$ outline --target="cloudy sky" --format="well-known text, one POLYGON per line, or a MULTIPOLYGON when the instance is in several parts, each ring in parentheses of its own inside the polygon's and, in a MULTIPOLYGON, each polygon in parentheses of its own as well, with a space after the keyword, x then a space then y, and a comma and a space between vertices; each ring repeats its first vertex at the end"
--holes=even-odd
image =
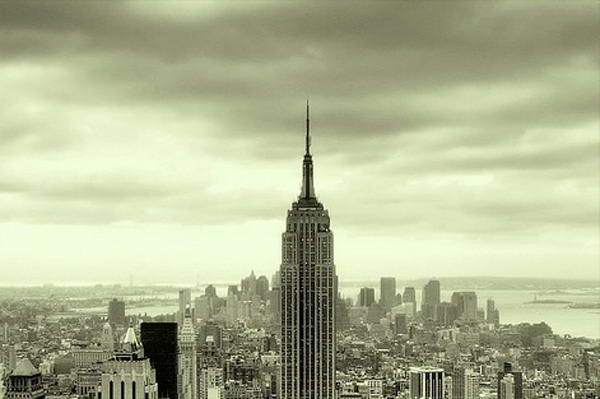
POLYGON ((310 96, 317 195, 330 211, 336 242, 336 263, 342 280, 375 279, 384 274, 403 278, 473 275, 598 278, 599 98, 598 3, 488 2, 377 2, 266 2, 164 3, 120 2, 19 2, 0 3, 0 284, 128 281, 157 283, 237 280, 252 269, 270 276, 279 267, 281 234, 287 209, 299 193, 306 98, 310 96))

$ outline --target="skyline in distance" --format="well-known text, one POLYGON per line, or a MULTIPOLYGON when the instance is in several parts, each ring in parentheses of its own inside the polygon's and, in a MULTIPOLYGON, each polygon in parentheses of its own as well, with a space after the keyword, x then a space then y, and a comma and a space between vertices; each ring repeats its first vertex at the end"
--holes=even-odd
POLYGON ((330 19, 341 9, 308 3, 303 11, 291 4, 229 8, 225 5, 159 5, 151 11, 129 3, 72 5, 69 15, 59 5, 10 4, 11 12, 0 12, 0 21, 11 34, 12 42, 0 41, 0 82, 8 95, 1 101, 0 168, 0 261, 3 284, 62 282, 128 282, 131 274, 137 284, 194 282, 236 281, 250 269, 270 277, 279 267, 281 226, 291 197, 300 187, 296 156, 303 140, 303 101, 310 95, 320 199, 335 213, 336 265, 341 281, 390 276, 404 279, 455 276, 598 278, 598 119, 597 66, 593 4, 532 6, 508 4, 485 7, 475 3, 452 5, 379 4, 374 7, 356 4, 343 11, 345 19, 330 19), (235 23, 247 29, 231 29, 218 45, 192 39, 235 23), (381 16, 379 31, 356 38, 355 30, 381 16), (447 52, 436 51, 446 36, 458 37, 447 52), (497 35, 494 26, 520 27, 509 35, 497 35), (159 8, 169 15, 167 22, 152 14, 159 8), (42 13, 53 16, 43 23, 32 23, 42 13), (472 25, 465 12, 482 23, 472 25), (267 69, 255 57, 270 61, 267 69), (482 54, 462 61, 461 55, 482 54), (130 31, 131 20, 141 29, 130 31), (165 40, 150 43, 148 36, 165 40))

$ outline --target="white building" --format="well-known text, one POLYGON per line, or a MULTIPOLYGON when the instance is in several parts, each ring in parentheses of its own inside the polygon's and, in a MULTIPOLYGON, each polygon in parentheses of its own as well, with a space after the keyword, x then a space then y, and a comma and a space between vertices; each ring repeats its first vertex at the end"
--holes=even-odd
POLYGON ((197 399, 197 375, 196 334, 189 309, 187 309, 179 336, 179 369, 180 391, 179 399, 197 399))

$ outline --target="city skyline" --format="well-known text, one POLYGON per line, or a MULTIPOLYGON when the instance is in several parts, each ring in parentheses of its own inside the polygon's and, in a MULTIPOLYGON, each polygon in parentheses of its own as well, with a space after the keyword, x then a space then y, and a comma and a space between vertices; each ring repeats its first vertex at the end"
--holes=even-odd
POLYGON ((1 4, 0 20, 11 40, 0 39, 0 81, 6 94, 0 114, 0 260, 4 284, 127 282, 132 274, 136 284, 196 282, 235 281, 250 267, 270 277, 278 268, 280 224, 291 192, 297 192, 296 150, 302 141, 303 103, 310 96, 319 163, 320 198, 336 213, 336 262, 341 281, 371 280, 372 273, 404 279, 455 276, 597 278, 598 116, 597 61, 594 37, 597 8, 592 3, 531 5, 462 3, 353 5, 343 10, 331 5, 262 4, 244 8, 213 3, 173 5, 159 3, 150 10, 131 3, 71 5, 67 14, 62 3, 44 4, 1 4), (502 36, 497 26, 519 27, 502 36))

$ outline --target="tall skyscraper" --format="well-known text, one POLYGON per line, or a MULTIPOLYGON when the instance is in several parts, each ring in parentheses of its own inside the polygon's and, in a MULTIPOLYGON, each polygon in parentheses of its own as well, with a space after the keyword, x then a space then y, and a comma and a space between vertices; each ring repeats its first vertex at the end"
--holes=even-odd
POLYGON ((156 371, 156 379, 158 383, 158 397, 161 398, 177 399, 178 391, 177 374, 178 376, 178 348, 177 323, 173 322, 145 322, 141 324, 141 339, 145 356, 149 358, 152 366, 156 371))
POLYGON ((443 369, 427 367, 410 368, 409 387, 409 399, 444 399, 444 373, 443 369))
POLYGON ((125 320, 125 302, 119 300, 115 298, 109 302, 108 315, 108 320, 110 324, 115 325, 125 326, 126 321, 125 320))
POLYGON ((421 308, 423 317, 427 319, 435 319, 435 313, 436 307, 440 302, 440 284, 438 280, 431 280, 423 287, 422 296, 422 303, 421 308))
POLYGON ((396 305, 396 279, 393 277, 381 277, 380 282, 380 302, 383 307, 388 312, 392 307, 396 305))
POLYGON ((309 110, 307 103, 305 150, 301 193, 287 213, 286 230, 282 235, 282 263, 280 268, 281 288, 281 328, 280 399, 333 399, 335 395, 335 303, 336 296, 335 271, 333 256, 333 234, 330 228, 330 220, 328 212, 318 200, 315 194, 313 178, 313 162, 310 150, 310 133, 309 110))
POLYGON ((360 289, 359 295, 357 301, 357 305, 363 307, 368 307, 375 303, 375 292, 374 288, 366 287, 364 287, 360 289))
POLYGON ((197 339, 189 307, 186 312, 181 330, 179 336, 179 374, 180 392, 179 399, 197 399, 197 353, 196 349, 197 339))

